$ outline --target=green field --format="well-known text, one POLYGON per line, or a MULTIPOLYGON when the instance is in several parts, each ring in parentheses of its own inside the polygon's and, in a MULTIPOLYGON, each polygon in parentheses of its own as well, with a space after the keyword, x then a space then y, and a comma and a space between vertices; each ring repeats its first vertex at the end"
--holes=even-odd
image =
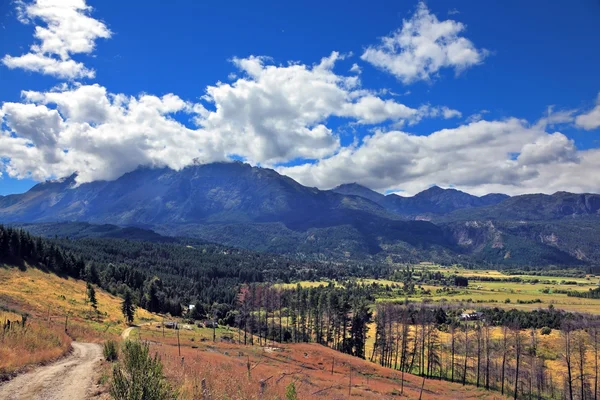
MULTIPOLYGON (((577 277, 567 277, 547 275, 510 275, 497 270, 479 269, 468 269, 452 267, 442 267, 435 265, 418 265, 413 267, 417 278, 424 272, 440 272, 446 276, 458 275, 469 278, 469 287, 445 287, 434 282, 421 283, 415 282, 415 292, 407 295, 402 289, 404 283, 385 279, 355 279, 356 283, 368 285, 377 284, 390 287, 390 290, 385 292, 378 296, 377 301, 402 301, 406 299, 415 302, 469 302, 477 306, 485 306, 522 309, 529 309, 546 308, 551 305, 558 309, 567 311, 600 314, 600 299, 593 299, 570 297, 557 291, 586 291, 596 288, 600 285, 600 277, 595 276, 577 277), (519 278, 522 282, 489 281, 479 280, 487 278, 504 279, 519 278)), ((329 285, 330 281, 322 280, 320 281, 302 281, 285 284, 279 284, 278 287, 286 289, 294 289, 299 283, 303 288, 329 285)), ((344 282, 334 282, 336 286, 344 286, 344 282)))

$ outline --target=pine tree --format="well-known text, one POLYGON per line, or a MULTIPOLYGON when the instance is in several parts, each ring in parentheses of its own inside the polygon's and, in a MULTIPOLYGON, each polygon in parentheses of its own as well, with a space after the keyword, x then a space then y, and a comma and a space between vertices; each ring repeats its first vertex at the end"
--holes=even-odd
POLYGON ((96 310, 97 308, 97 302, 95 290, 93 286, 93 285, 88 282, 87 285, 87 292, 88 300, 93 308, 96 310))
POLYGON ((122 304, 122 312, 128 324, 130 324, 133 322, 135 313, 135 306, 133 303, 132 297, 130 292, 126 290, 122 304))

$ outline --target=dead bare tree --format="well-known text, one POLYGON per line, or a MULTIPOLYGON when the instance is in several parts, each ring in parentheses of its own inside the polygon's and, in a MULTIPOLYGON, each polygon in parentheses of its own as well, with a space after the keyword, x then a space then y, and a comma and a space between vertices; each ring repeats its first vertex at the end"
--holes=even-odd
POLYGON ((515 324, 512 328, 514 340, 515 358, 516 365, 515 368, 515 377, 514 396, 514 400, 516 400, 518 396, 519 372, 520 364, 520 360, 522 352, 523 343, 522 341, 522 337, 519 324, 515 324))
POLYGON ((567 370, 567 380, 568 396, 569 400, 573 400, 573 389, 572 385, 573 381, 572 376, 572 348, 571 350, 572 342, 571 344, 572 339, 571 337, 573 328, 570 322, 564 322, 561 328, 561 333, 563 337, 564 343, 564 358, 567 370))
POLYGON ((505 375, 507 358, 508 354, 509 344, 509 330, 507 326, 503 326, 502 331, 503 331, 502 348, 502 356, 501 379, 501 392, 504 396, 505 386, 505 375))

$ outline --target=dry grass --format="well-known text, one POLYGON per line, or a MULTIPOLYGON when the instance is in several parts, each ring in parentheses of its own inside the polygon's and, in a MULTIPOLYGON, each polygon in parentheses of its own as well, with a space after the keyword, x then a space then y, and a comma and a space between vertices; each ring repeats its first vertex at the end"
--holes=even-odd
MULTIPOLYGON (((228 343, 200 343, 194 348, 187 344, 181 346, 181 358, 176 346, 154 342, 150 348, 162 358, 167 377, 180 388, 180 399, 202 399, 203 379, 207 390, 214 398, 257 399, 285 398, 286 387, 293 381, 300 399, 318 398, 337 399, 348 398, 350 375, 352 369, 351 396, 369 399, 396 398, 400 392, 401 373, 346 355, 316 344, 289 344, 272 347, 247 346, 228 343), (261 381, 267 382, 262 392, 261 381), (334 374, 330 372, 334 361, 334 374)), ((426 380, 422 399, 449 399, 459 397, 463 399, 501 399, 500 395, 471 387, 434 380, 426 380)), ((422 379, 405 373, 404 395, 408 398, 418 398, 422 379)))
POLYGON ((14 313, 0 312, 0 378, 8 376, 27 366, 57 359, 67 353, 70 349, 71 339, 65 333, 63 329, 55 324, 45 324, 35 321, 28 320, 24 327, 20 322, 22 318, 14 313), (2 328, 7 321, 11 321, 10 328, 2 328))
MULTIPOLYGON (((106 337, 119 335, 126 325, 121 310, 121 299, 97 288, 96 293, 98 304, 98 312, 93 310, 87 300, 86 285, 84 281, 71 278, 61 278, 51 273, 47 273, 35 268, 28 268, 24 271, 14 268, 0 266, 0 304, 29 313, 36 319, 47 320, 49 315, 51 321, 63 323, 68 314, 69 332, 80 340, 85 339, 89 340, 96 336, 102 339, 106 337)), ((143 323, 150 320, 156 320, 160 318, 142 309, 137 309, 134 323, 143 323)))
MULTIPOLYGON (((0 266, 0 310, 4 309, 19 310, 14 312, 0 311, 0 375, 11 374, 27 366, 52 361, 69 351, 71 340, 87 342, 100 342, 110 338, 116 339, 126 326, 121 311, 121 299, 97 288, 98 311, 94 311, 87 302, 86 285, 84 281, 59 277, 51 273, 47 273, 35 268, 28 268, 24 271, 17 268, 0 266), (29 315, 25 328, 18 326, 3 334, 1 326, 5 320, 20 321, 22 312, 29 315), (64 332, 67 321, 68 335, 64 332)), ((139 308, 136 313, 136 322, 141 323, 153 319, 159 321, 159 317, 139 308)))

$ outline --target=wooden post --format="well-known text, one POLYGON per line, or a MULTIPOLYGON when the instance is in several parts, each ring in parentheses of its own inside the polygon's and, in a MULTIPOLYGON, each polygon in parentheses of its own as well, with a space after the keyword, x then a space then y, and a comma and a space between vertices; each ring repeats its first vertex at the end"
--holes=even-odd
POLYGON ((349 377, 349 382, 348 391, 348 395, 351 396, 352 377, 352 367, 350 364, 349 377))
POLYGON ((178 346, 178 350, 179 356, 181 356, 180 345, 180 341, 179 330, 177 326, 177 332, 178 346))
POLYGON ((205 378, 203 378, 201 382, 202 394, 202 399, 209 399, 209 393, 206 382, 205 378))
POLYGON ((334 373, 334 369, 335 357, 333 357, 332 360, 331 375, 335 374, 334 373))
POLYGON ((67 313, 65 320, 65 332, 67 332, 68 328, 67 330, 68 326, 68 315, 67 313))
POLYGON ((425 376, 424 376, 422 381, 422 385, 420 391, 419 400, 423 399, 422 398, 423 391, 425 382, 425 376))
POLYGON ((162 325, 162 333, 164 339, 165 336, 165 329, 164 318, 163 316, 162 325))
POLYGON ((260 391, 261 399, 264 394, 266 387, 266 381, 264 380, 260 380, 259 384, 260 386, 260 391))

